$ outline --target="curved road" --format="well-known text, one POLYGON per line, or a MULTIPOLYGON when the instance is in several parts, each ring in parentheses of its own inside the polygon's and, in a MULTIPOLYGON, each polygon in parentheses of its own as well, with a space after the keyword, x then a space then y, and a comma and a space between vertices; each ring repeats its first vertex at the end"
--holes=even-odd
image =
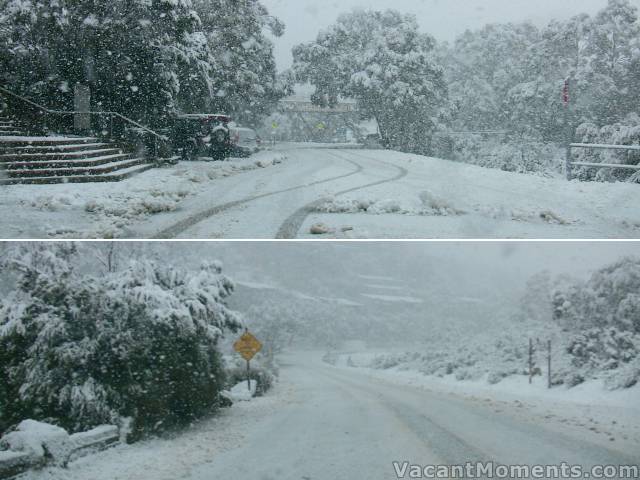
POLYGON ((512 465, 542 465, 567 463, 588 468, 594 464, 615 465, 638 464, 638 459, 535 424, 526 422, 465 398, 398 385, 363 375, 356 370, 336 369, 309 357, 300 357, 283 366, 283 384, 293 385, 294 397, 274 415, 266 419, 256 427, 244 446, 216 457, 211 464, 195 468, 188 478, 192 480, 209 480, 215 478, 235 480, 257 479, 264 480, 327 480, 348 479, 387 480, 398 478, 393 468, 393 461, 424 465, 455 465, 478 461, 512 465))
MULTIPOLYGON (((271 229, 278 232, 267 236, 271 238, 295 238, 302 224, 313 206, 323 201, 328 196, 335 196, 399 180, 407 175, 408 171, 401 167, 346 150, 309 149, 296 151, 297 165, 287 166, 285 172, 280 170, 276 176, 266 168, 262 181, 252 194, 240 197, 241 188, 238 194, 231 193, 234 199, 201 209, 185 218, 181 218, 168 227, 164 227, 151 236, 157 239, 166 239, 183 237, 217 237, 211 231, 220 230, 216 217, 226 213, 233 218, 233 223, 243 223, 254 226, 257 221, 261 222, 260 229, 265 230, 271 229), (264 215, 264 209, 270 213, 268 219, 264 215), (254 210, 262 210, 256 215, 252 215, 254 210), (291 207, 297 209, 289 215, 291 207), (337 171, 344 172, 346 168, 346 173, 333 174, 337 171), (276 188, 283 184, 288 186, 284 188, 276 188), (322 157, 322 161, 317 161, 317 157, 322 157), (318 187, 325 187, 321 191, 318 187), (275 226, 272 221, 278 222, 275 226)), ((247 239, 256 236, 248 234, 247 239)), ((198 207, 187 209, 192 211, 198 207)))
POLYGON ((637 238, 640 227, 637 205, 640 200, 640 190, 636 185, 568 182, 562 179, 511 173, 459 163, 386 151, 346 150, 286 147, 288 159, 279 165, 244 172, 202 184, 197 194, 184 199, 177 210, 151 216, 127 232, 126 238, 191 238, 282 239, 311 237, 307 229, 313 223, 320 222, 337 227, 348 224, 353 229, 348 238, 562 238, 637 238), (328 213, 314 212, 316 206, 327 198, 352 193, 367 199, 397 202, 407 208, 408 214, 328 213))
MULTIPOLYGON (((318 206, 324 202, 324 199, 319 199, 303 207, 287 218, 281 226, 276 238, 279 239, 295 239, 297 236, 305 220, 318 206)), ((338 196, 376 186, 394 182, 400 180, 408 175, 408 170, 400 166, 392 165, 399 173, 395 176, 391 178, 374 182, 340 191, 335 193, 334 196, 338 196)), ((361 155, 356 155, 364 159, 376 161, 381 164, 390 165, 390 164, 361 155)), ((351 155, 355 155, 352 151, 351 155)))

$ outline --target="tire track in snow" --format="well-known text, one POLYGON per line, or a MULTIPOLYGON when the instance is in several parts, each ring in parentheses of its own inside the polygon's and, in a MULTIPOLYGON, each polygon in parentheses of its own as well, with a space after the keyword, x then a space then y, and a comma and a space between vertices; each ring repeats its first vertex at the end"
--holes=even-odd
MULTIPOLYGON (((285 220, 281 226, 276 237, 278 239, 295 239, 306 219, 310 214, 314 212, 317 207, 327 200, 323 198, 310 203, 301 208, 285 220)), ((368 160, 374 160, 389 166, 391 166, 399 170, 398 174, 390 179, 386 179, 341 191, 334 194, 335 197, 356 191, 400 180, 408 175, 408 170, 402 167, 386 162, 350 152, 352 154, 368 160)), ((339 156, 334 153, 332 155, 340 158, 339 156)), ((349 161, 348 159, 342 158, 344 160, 349 161)))
POLYGON ((170 239, 175 238, 179 235, 195 225, 213 216, 230 209, 239 206, 264 198, 305 188, 347 178, 362 172, 364 169, 361 165, 354 161, 336 156, 338 158, 355 166, 355 169, 349 173, 332 177, 326 179, 300 185, 249 197, 215 206, 191 216, 169 227, 162 230, 153 236, 153 239, 170 239))

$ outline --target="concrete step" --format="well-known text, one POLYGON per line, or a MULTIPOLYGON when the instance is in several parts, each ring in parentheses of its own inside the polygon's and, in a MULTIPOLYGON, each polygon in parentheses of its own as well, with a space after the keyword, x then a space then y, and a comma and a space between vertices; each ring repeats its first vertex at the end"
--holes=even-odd
POLYGON ((11 171, 30 170, 72 169, 87 167, 95 167, 125 160, 132 158, 132 155, 123 153, 118 153, 109 155, 86 158, 87 159, 65 160, 53 160, 49 161, 43 160, 23 162, 7 162, 3 164, 6 169, 11 171))
POLYGON ((11 178, 49 177, 68 176, 82 176, 106 174, 122 169, 125 169, 145 162, 145 160, 140 158, 133 158, 129 157, 118 161, 114 161, 100 165, 81 167, 67 168, 23 169, 18 169, 14 170, 10 169, 5 170, 5 174, 11 178))
POLYGON ((8 162, 13 163, 47 162, 61 160, 73 161, 96 157, 101 157, 123 153, 120 148, 100 148, 98 149, 91 149, 75 151, 70 151, 38 153, 25 152, 5 154, 0 154, 0 163, 4 163, 8 162))
POLYGON ((0 184, 5 185, 30 184, 34 185, 41 184, 83 183, 115 182, 123 180, 153 168, 153 164, 145 163, 141 163, 136 165, 105 174, 76 176, 49 176, 22 178, 8 178, 0 179, 0 184))
POLYGON ((0 143, 0 151, 7 155, 10 154, 20 155, 25 154, 41 154, 58 153, 77 152, 97 149, 110 148, 120 148, 116 143, 95 143, 77 144, 61 144, 49 146, 36 146, 14 147, 3 148, 0 143))
POLYGON ((14 137, 6 137, 0 136, 0 151, 4 148, 23 148, 33 146, 53 146, 74 144, 75 145, 81 144, 96 143, 100 142, 97 138, 89 137, 36 137, 32 136, 14 137))

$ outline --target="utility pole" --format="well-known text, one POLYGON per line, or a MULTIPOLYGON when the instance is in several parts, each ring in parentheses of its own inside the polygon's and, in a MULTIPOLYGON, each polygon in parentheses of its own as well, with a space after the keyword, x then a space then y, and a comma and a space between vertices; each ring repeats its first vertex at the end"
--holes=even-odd
POLYGON ((552 389, 552 377, 551 364, 552 342, 551 340, 548 340, 547 346, 547 350, 548 374, 548 389, 552 389))
POLYGON ((530 337, 529 342, 529 384, 532 384, 533 370, 533 341, 530 337))

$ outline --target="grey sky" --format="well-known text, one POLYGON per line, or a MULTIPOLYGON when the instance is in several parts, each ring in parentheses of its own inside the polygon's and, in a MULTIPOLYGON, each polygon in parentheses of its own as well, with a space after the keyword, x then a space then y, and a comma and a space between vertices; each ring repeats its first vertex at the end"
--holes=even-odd
POLYGON ((190 262, 200 262, 204 258, 223 260, 226 273, 237 280, 267 281, 271 280, 294 289, 307 290, 326 289, 326 294, 349 295, 337 278, 352 281, 355 274, 382 275, 411 279, 415 282, 426 281, 418 288, 426 288, 434 278, 451 280, 451 289, 464 288, 463 283, 492 285, 520 289, 531 275, 547 269, 555 275, 564 273, 583 278, 599 268, 624 256, 640 256, 640 243, 586 242, 503 243, 410 243, 388 242, 358 243, 241 243, 214 244, 199 243, 170 245, 173 254, 190 262))
MULTIPOLYGON (((583 12, 593 14, 606 5, 607 0, 397 0, 391 1, 383 0, 261 0, 272 14, 282 19, 288 25, 284 37, 276 40, 276 55, 279 69, 289 68, 291 61, 291 48, 296 44, 314 39, 319 30, 333 23, 339 14, 355 7, 367 7, 375 9, 391 8, 402 11, 413 13, 417 16, 422 29, 442 41, 450 41, 467 29, 480 27, 488 23, 515 22, 529 20, 541 25, 552 19, 564 19, 583 12)), ((640 0, 631 0, 634 4, 640 7, 640 0)))

